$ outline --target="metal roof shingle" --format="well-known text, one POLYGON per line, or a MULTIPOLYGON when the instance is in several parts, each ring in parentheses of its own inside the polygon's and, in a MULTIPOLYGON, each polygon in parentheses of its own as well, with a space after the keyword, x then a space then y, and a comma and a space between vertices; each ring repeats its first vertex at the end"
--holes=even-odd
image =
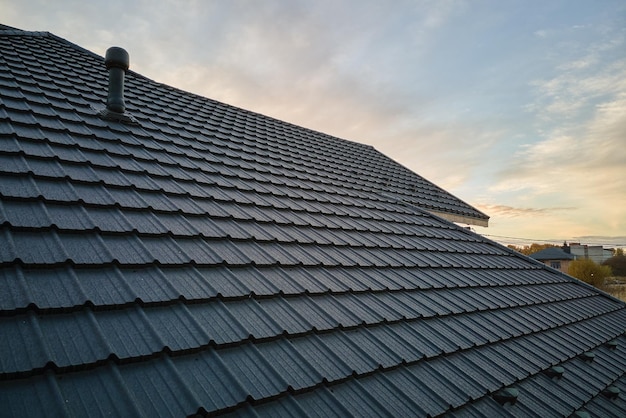
POLYGON ((436 216, 445 212, 485 221, 488 217, 368 146, 349 142, 161 85, 129 71, 125 90, 136 125, 100 120, 97 113, 106 95, 106 73, 99 57, 53 35, 0 28, 0 334, 7 337, 0 341, 0 401, 9 415, 149 415, 170 416, 231 413, 238 415, 400 415, 499 416, 533 414, 562 415, 585 409, 618 416, 626 410, 622 393, 613 400, 601 394, 611 384, 624 391, 626 305, 436 216), (491 395, 510 383, 520 389, 516 405, 497 403, 491 395), (543 372, 556 364, 566 370, 560 380, 550 379, 543 372), (592 363, 579 357, 589 350, 596 354, 592 363), (616 349, 604 344, 616 340, 616 349))

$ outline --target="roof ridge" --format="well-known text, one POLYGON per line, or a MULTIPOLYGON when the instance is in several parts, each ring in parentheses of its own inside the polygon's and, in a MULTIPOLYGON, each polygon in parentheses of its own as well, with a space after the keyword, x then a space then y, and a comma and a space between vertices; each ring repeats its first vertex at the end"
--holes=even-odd
POLYGON ((8 25, 2 24, 0 24, 0 31, 9 30, 23 31, 21 29, 13 27, 8 25))
POLYGON ((11 29, 0 29, 0 36, 32 36, 36 37, 37 36, 44 37, 55 36, 51 33, 46 31, 24 31, 24 30, 9 28, 11 29))
MULTIPOLYGON (((48 31, 28 31, 6 25, 0 24, 0 36, 21 36, 44 37, 48 37, 60 42, 65 45, 84 53, 88 54, 95 58, 100 59, 104 62, 104 56, 89 50, 60 36, 48 31)), ((170 86, 157 82, 128 68, 127 73, 130 73, 134 76, 140 78, 168 87, 170 86)), ((177 89, 187 94, 190 93, 183 90, 177 89)), ((202 97, 202 96, 196 95, 202 97)))

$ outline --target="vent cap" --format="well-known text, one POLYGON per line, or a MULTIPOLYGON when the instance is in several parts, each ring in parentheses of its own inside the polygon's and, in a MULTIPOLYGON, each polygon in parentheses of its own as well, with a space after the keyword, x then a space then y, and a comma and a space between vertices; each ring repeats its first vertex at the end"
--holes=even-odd
POLYGON ((508 387, 500 390, 493 395, 494 399, 499 403, 503 405, 507 403, 513 404, 517 401, 519 394, 519 390, 513 387, 508 387))
POLYGON ((560 379, 564 373, 564 368, 560 366, 553 366, 546 370, 545 369, 545 373, 548 377, 553 378, 560 379))
POLYGON ((620 393, 620 389, 616 386, 609 386, 602 391, 603 395, 610 399, 615 399, 619 397, 620 393))

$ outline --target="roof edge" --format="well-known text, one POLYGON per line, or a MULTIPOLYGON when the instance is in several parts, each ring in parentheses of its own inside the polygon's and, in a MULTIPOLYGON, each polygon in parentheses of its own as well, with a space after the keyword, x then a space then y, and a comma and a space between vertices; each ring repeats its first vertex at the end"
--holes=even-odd
MULTIPOLYGON (((383 152, 379 151, 377 148, 372 146, 376 151, 384 157, 408 172, 416 175, 442 193, 451 196, 459 202, 476 212, 477 216, 464 215, 451 210, 447 211, 443 210, 432 209, 427 205, 421 205, 420 207, 438 215, 442 214, 446 214, 450 216, 456 216, 465 217, 481 222, 485 222, 485 224, 462 221, 458 222, 469 223, 478 226, 487 226, 486 224, 491 217, 467 202, 423 176, 412 170, 400 162, 395 160, 383 152)), ((387 194, 395 192, 388 190, 387 194)))
POLYGON ((5 30, 21 30, 18 28, 14 27, 0 23, 0 31, 5 30))
POLYGON ((471 225, 484 227, 488 227, 489 217, 483 218, 474 217, 465 215, 455 214, 450 212, 446 212, 435 210, 428 208, 423 208, 427 211, 432 214, 445 219, 451 222, 467 224, 471 225))
POLYGON ((626 305, 626 302, 608 293, 601 289, 599 289, 590 284, 578 279, 559 270, 551 267, 538 260, 514 250, 500 243, 489 239, 478 233, 465 228, 461 230, 472 236, 490 244, 496 246, 514 256, 526 260, 543 269, 551 272, 567 279, 571 282, 592 290, 601 295, 621 304, 626 305))
POLYGON ((0 36, 32 36, 49 37, 54 36, 52 33, 44 31, 25 31, 18 29, 0 29, 0 36))

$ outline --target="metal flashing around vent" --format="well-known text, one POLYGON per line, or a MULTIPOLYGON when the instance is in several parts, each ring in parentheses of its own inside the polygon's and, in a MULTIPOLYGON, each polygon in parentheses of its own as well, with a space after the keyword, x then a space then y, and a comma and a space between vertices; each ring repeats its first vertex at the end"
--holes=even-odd
POLYGON ((139 125, 138 121, 128 112, 122 113, 115 112, 110 110, 106 108, 98 109, 92 107, 93 110, 103 119, 116 122, 122 122, 120 123, 139 125))

